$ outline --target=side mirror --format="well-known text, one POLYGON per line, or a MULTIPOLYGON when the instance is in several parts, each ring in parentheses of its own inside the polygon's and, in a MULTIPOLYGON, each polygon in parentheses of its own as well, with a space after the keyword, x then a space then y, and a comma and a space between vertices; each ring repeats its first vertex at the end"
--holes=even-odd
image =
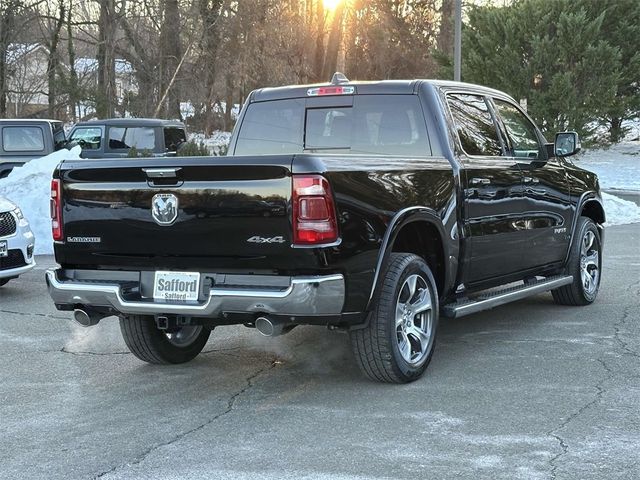
POLYGON ((556 134, 554 148, 556 156, 565 157, 577 154, 581 149, 581 145, 578 133, 574 132, 561 132, 556 134))

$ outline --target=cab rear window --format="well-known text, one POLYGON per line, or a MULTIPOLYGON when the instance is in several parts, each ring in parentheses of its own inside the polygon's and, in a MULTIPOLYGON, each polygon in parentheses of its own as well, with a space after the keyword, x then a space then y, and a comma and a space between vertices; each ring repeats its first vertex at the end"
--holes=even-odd
POLYGON ((249 105, 239 132, 235 155, 314 152, 383 155, 426 156, 431 155, 424 116, 417 95, 362 95, 355 96, 352 106, 312 108, 305 104, 305 100, 284 100, 256 103, 249 105))

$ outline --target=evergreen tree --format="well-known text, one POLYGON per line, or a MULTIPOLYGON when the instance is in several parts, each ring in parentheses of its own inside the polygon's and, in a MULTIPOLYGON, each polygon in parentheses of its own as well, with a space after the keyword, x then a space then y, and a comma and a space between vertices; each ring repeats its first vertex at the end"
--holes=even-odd
MULTIPOLYGON (((507 91, 517 99, 527 98, 530 115, 549 133, 573 128, 586 137, 597 127, 596 120, 607 121, 610 125, 619 129, 622 119, 637 114, 639 69, 637 47, 640 3, 635 0, 524 0, 509 7, 476 7, 471 10, 463 34, 463 79, 507 91)), ((619 134, 612 133, 612 140, 618 140, 619 134)))

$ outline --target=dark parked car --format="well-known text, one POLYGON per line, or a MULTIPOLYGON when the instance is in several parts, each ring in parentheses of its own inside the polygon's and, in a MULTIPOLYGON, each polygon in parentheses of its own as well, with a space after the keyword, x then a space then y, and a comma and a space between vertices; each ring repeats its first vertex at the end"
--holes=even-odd
POLYGON ((0 178, 7 176, 14 167, 21 166, 28 161, 45 156, 65 146, 65 135, 62 122, 55 120, 25 119, 0 119, 0 178))
POLYGON ((49 292, 59 310, 73 310, 76 321, 89 327, 108 315, 118 315, 125 342, 136 357, 151 363, 183 363, 197 356, 215 327, 241 323, 268 335, 284 334, 299 324, 310 324, 348 331, 356 359, 367 377, 384 382, 408 382, 421 376, 433 354, 440 316, 459 317, 547 291, 562 305, 588 305, 596 299, 601 273, 604 213, 596 175, 578 167, 566 158, 580 149, 577 133, 563 132, 550 144, 514 99, 497 90, 462 83, 420 80, 353 83, 337 75, 331 84, 260 89, 249 95, 230 141, 230 157, 147 159, 63 162, 53 176, 53 199, 55 252, 60 268, 46 272, 49 292))
POLYGON ((88 121, 76 124, 69 134, 69 146, 78 145, 82 147, 82 158, 118 158, 127 157, 131 148, 135 148, 142 153, 158 157, 175 155, 179 147, 186 142, 186 132, 185 127, 181 122, 156 119, 128 118, 117 118, 113 119, 88 121))

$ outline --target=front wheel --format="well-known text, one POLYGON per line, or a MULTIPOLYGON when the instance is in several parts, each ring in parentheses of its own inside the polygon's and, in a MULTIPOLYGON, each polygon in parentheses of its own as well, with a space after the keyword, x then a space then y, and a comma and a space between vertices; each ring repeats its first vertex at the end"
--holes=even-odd
POLYGON ((439 314, 437 289, 432 273, 424 260, 416 255, 405 253, 392 253, 382 281, 382 286, 377 304, 370 316, 369 322, 364 328, 351 331, 350 335, 353 351, 361 369, 372 380, 391 383, 405 383, 418 379, 428 366, 434 351, 439 314))
POLYGON ((179 327, 170 332, 166 332, 157 328, 153 316, 132 315, 120 317, 120 327, 125 342, 130 351, 138 358, 143 361, 154 364, 175 364, 188 362, 197 356, 202 350, 207 342, 210 335, 210 330, 200 325, 187 326, 179 327))
POLYGON ((591 304, 595 299, 599 290, 602 264, 602 257, 600 233, 595 223, 589 217, 580 217, 576 234, 573 240, 567 265, 567 273, 573 275, 574 279, 572 283, 552 291, 553 298, 556 304, 578 306, 591 304))

